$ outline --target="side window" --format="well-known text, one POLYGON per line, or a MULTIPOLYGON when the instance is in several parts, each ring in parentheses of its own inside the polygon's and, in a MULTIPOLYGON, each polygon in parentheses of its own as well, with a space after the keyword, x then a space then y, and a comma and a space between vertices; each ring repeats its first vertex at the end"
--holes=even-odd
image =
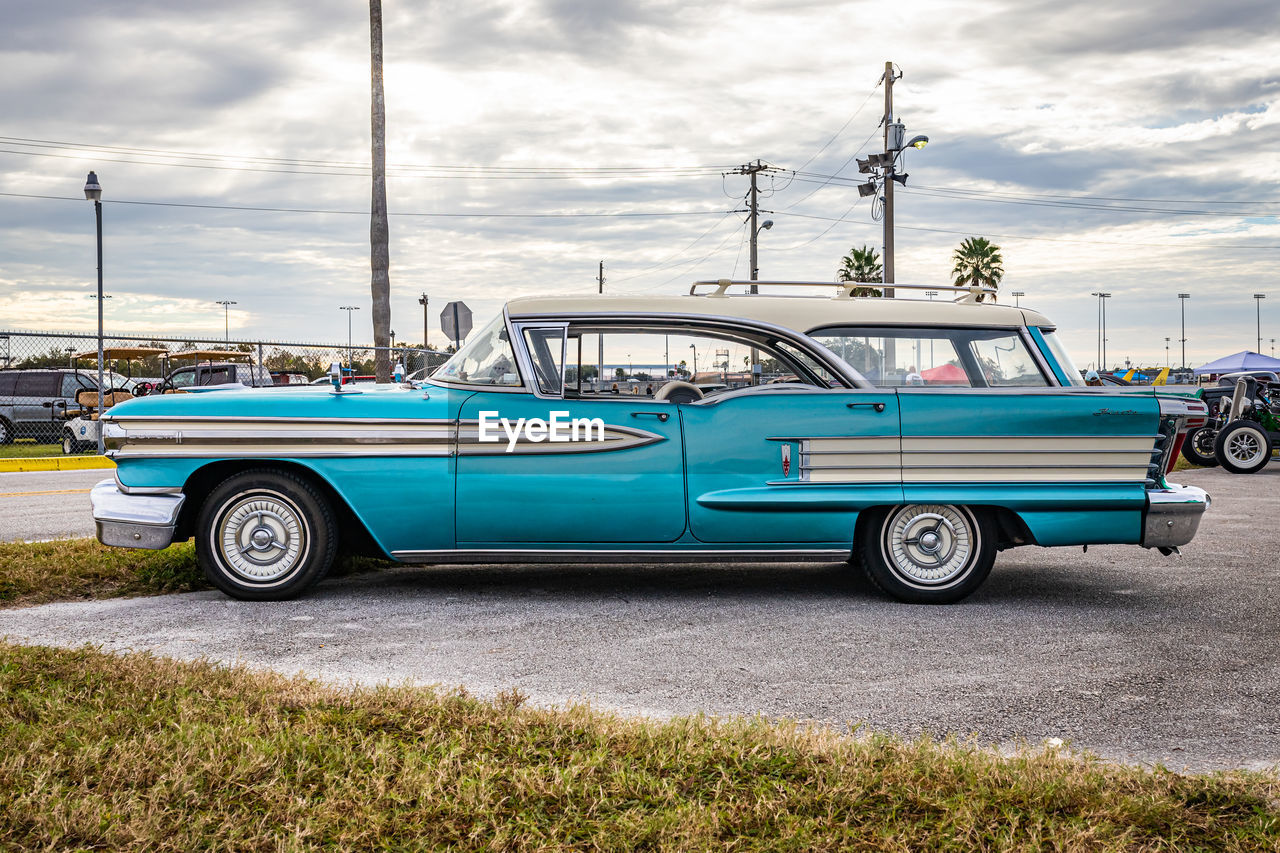
POLYGON ((1049 384, 1019 335, 1012 333, 988 333, 984 335, 975 335, 970 342, 970 349, 980 368, 987 385, 993 387, 1021 386, 1026 387, 1045 387, 1049 384))
POLYGON ((19 375, 15 394, 18 396, 37 397, 52 397, 57 396, 60 389, 60 374, 52 372, 32 372, 19 375))
POLYGON ((77 393, 83 387, 75 374, 62 374, 60 397, 68 398, 74 398, 77 393))
POLYGON ((200 379, 200 384, 205 385, 213 385, 226 384, 233 381, 232 368, 225 366, 219 366, 221 367, 205 368, 205 375, 200 379))
POLYGON ((559 396, 563 393, 562 379, 563 375, 565 342, 565 327, 536 327, 524 329, 525 340, 533 366, 538 388, 544 395, 559 396))
POLYGON ((764 344, 686 327, 593 327, 583 324, 570 327, 567 342, 567 394, 608 398, 614 395, 648 398, 658 396, 665 385, 675 380, 696 384, 705 395, 754 384, 753 361, 759 365, 760 383, 795 381, 825 383, 828 374, 797 350, 780 344, 764 344))
POLYGON ((184 388, 191 387, 195 382, 195 372, 194 368, 185 368, 172 374, 168 383, 172 388, 184 388))
POLYGON ((0 396, 11 396, 14 394, 17 376, 14 372, 0 372, 0 396))
POLYGON ((976 384, 953 338, 954 330, 932 328, 890 329, 866 327, 847 327, 818 330, 810 334, 874 384, 881 387, 918 386, 970 387, 976 384))

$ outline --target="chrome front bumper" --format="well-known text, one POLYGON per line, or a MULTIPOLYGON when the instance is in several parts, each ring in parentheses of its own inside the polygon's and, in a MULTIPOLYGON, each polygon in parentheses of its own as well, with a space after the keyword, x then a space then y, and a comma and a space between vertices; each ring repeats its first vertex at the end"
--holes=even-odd
POLYGON ((1149 548, 1174 548, 1189 543, 1195 536, 1202 515, 1211 503, 1210 497, 1204 490, 1197 487, 1170 484, 1168 488, 1147 491, 1147 505, 1145 513, 1142 546, 1149 548))
POLYGON ((166 547, 172 543, 180 510, 185 499, 184 494, 125 494, 114 480, 103 480, 91 490, 91 499, 98 540, 104 545, 158 550, 166 547))

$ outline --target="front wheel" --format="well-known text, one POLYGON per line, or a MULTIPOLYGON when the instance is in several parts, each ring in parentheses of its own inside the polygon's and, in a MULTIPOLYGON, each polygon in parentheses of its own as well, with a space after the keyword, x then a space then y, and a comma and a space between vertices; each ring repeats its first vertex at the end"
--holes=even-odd
POLYGON ((80 452, 81 448, 78 441, 74 438, 74 434, 69 430, 64 430, 62 438, 62 451, 64 455, 73 455, 80 452))
POLYGON ((1257 422, 1241 419, 1229 423, 1220 431, 1215 443, 1215 453, 1223 468, 1233 473, 1242 474, 1251 474, 1260 471, 1271 460, 1272 444, 1267 432, 1257 422))
POLYGON ((1217 432, 1212 426, 1205 426, 1190 431, 1185 437, 1181 452, 1184 458, 1192 464, 1204 467, 1214 467, 1219 464, 1214 449, 1217 432))
POLYGON ((859 546, 864 570, 873 583, 890 596, 908 603, 945 604, 963 600, 985 581, 993 565, 996 551, 992 525, 986 516, 963 506, 939 505, 907 505, 875 510, 867 522, 859 546))
POLYGON ((198 562, 211 583, 230 596, 244 600, 286 600, 297 596, 324 577, 333 563, 338 537, 332 511, 323 495, 310 483, 294 475, 279 470, 255 469, 230 477, 213 490, 200 508, 195 536, 198 562))

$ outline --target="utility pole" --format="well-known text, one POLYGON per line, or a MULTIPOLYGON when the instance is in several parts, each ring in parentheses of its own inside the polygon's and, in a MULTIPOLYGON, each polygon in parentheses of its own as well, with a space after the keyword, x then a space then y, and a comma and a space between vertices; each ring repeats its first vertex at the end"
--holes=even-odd
POLYGON ((423 339, 423 347, 424 351, 428 349, 429 319, 428 306, 429 302, 427 293, 423 292, 418 301, 423 307, 424 332, 423 339))
MULTIPOLYGON (((757 174, 766 171, 770 171, 772 167, 765 165, 758 159, 753 163, 745 164, 734 169, 732 174, 748 175, 750 179, 750 186, 747 205, 750 227, 750 281, 758 280, 759 265, 758 260, 758 234, 759 230, 758 221, 759 208, 758 203, 758 187, 757 174)), ((750 288, 750 293, 754 294, 758 293, 758 287, 753 284, 750 288)))
MULTIPOLYGON (((891 172, 884 181, 883 256, 882 267, 884 284, 889 285, 895 281, 894 262, 894 183, 891 172)), ((892 61, 886 61, 883 79, 885 92, 884 109, 884 156, 886 162, 891 163, 897 152, 890 147, 896 141, 891 139, 893 122, 893 84, 896 79, 892 61)), ((890 298, 894 297, 894 288, 885 286, 884 296, 890 298)))

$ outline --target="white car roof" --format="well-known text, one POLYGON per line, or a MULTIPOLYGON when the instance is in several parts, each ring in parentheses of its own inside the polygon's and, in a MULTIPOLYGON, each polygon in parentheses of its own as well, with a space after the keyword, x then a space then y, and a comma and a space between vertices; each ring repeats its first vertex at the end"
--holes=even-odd
POLYGON ((767 294, 750 295, 745 294, 658 296, 592 294, 517 298, 508 303, 507 309, 512 319, 542 315, 559 316, 579 314, 612 313, 624 314, 655 313, 715 317, 736 317, 770 323, 801 332, 832 325, 854 325, 991 326, 999 327, 1054 326, 1047 318, 1032 310, 997 304, 939 299, 783 295, 767 294))

